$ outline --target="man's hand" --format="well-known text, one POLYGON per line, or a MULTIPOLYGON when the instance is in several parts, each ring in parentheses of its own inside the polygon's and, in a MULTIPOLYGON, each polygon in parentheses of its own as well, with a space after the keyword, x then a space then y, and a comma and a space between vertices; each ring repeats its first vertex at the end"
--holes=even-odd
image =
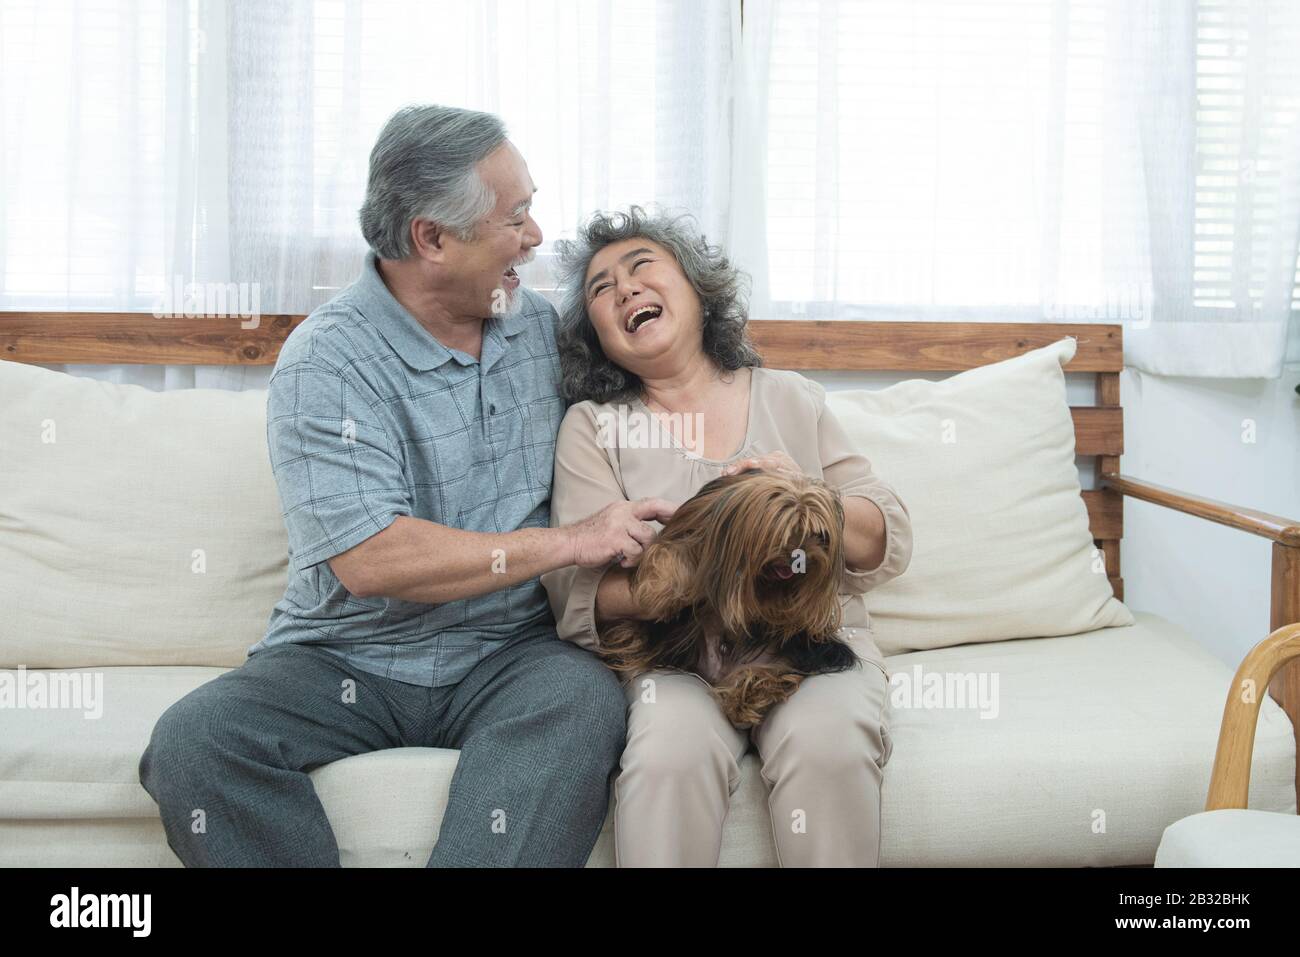
POLYGON ((645 498, 633 501, 613 503, 586 519, 565 527, 571 535, 573 564, 588 568, 599 568, 616 561, 623 567, 630 568, 636 564, 645 548, 656 536, 656 530, 648 524, 649 520, 665 523, 676 510, 676 506, 660 498, 645 498))

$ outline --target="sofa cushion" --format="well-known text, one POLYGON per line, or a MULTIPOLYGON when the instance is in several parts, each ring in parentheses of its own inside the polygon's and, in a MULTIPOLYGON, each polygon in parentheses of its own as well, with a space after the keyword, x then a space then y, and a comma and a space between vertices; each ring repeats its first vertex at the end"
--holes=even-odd
MULTIPOLYGON (((1179 627, 1158 616, 1139 611, 1133 624, 1067 636, 964 645, 889 657, 893 756, 885 771, 882 861, 891 866, 1109 866, 1151 864, 1165 827, 1204 807, 1232 670, 1179 627), (977 685, 982 674, 996 691, 997 714, 961 700, 957 687, 977 685), (926 688, 938 680, 953 686, 953 694, 939 694, 926 688)), ((1249 804, 1253 809, 1295 813, 1295 740, 1289 717, 1267 696, 1261 706, 1254 745, 1249 804)))
POLYGON ((1156 855, 1155 867, 1235 868, 1252 867, 1277 867, 1300 868, 1300 816, 1244 809, 1220 809, 1195 814, 1171 824, 1165 831, 1156 855))
POLYGON ((0 667, 67 668, 147 664, 237 666, 264 633, 274 604, 282 597, 287 579, 287 540, 266 446, 265 391, 233 392, 203 389, 162 392, 78 377, 18 363, 0 362, 0 555, 0 591, 7 599, 0 625, 0 667))
POLYGON ((878 391, 831 391, 827 401, 880 476, 896 489, 910 511, 915 549, 906 572, 866 595, 877 645, 885 655, 977 642, 1074 634, 1133 623, 1129 610, 1115 598, 1091 535, 1075 462, 1075 437, 1062 368, 1075 354, 1075 340, 1069 337, 1052 345, 938 381, 908 380, 878 391))
MULTIPOLYGON (((22 708, 0 711, 0 818, 56 819, 71 818, 124 818, 157 816, 157 806, 138 781, 138 765, 159 717, 177 700, 228 670, 223 668, 198 667, 127 666, 96 669, 68 669, 60 674, 97 679, 98 717, 89 717, 84 708, 22 708)), ((53 672, 36 672, 4 671, 17 681, 53 672)))
MULTIPOLYGON (((1166 826, 1203 808, 1231 671, 1177 627, 1154 615, 1137 614, 1135 624, 1063 638, 1019 640, 917 652, 887 659, 893 682, 890 723, 894 752, 884 770, 882 862, 885 866, 1057 866, 1151 864, 1166 826), (926 700, 928 674, 997 677, 997 712, 989 718, 950 699, 926 700), (917 665, 922 668, 919 694, 912 695, 917 665)), ((0 866, 106 866, 174 861, 158 825, 156 807, 136 779, 138 763, 155 721, 172 702, 221 672, 219 668, 104 668, 104 716, 90 721, 74 711, 15 711, 0 714, 0 866)), ((393 749, 345 759, 310 772, 335 832, 344 864, 423 866, 432 850, 458 754, 434 749, 393 749)), ((1254 747, 1250 807, 1294 814, 1294 742, 1289 718, 1270 698, 1263 702, 1254 747)), ((726 822, 720 864, 775 865, 765 786, 753 751, 741 761, 741 782, 726 822)), ((589 864, 606 867, 614 862, 609 816, 589 864)))
MULTIPOLYGON (((139 866, 180 865, 166 843, 155 802, 139 783, 138 766, 158 719, 174 702, 228 669, 155 666, 68 670, 65 675, 99 677, 99 718, 86 717, 85 709, 17 709, 0 711, 0 866, 139 866)), ((355 756, 313 770, 310 775, 330 819, 345 866, 423 866, 431 853, 458 758, 457 751, 428 748, 397 748, 355 756)), ((766 866, 776 864, 766 809, 766 791, 753 754, 742 765, 745 774, 733 805, 721 861, 732 866, 766 866)), ((614 860, 611 814, 590 857, 594 866, 612 866, 614 860)), ((28 672, 10 671, 1 673, 26 680, 28 672)))

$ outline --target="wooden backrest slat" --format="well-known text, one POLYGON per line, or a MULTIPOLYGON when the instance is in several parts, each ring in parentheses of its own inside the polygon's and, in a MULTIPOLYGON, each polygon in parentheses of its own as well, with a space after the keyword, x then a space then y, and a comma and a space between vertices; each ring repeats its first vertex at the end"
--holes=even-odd
POLYGON ((1107 494, 1107 490, 1083 490, 1082 495, 1088 512, 1090 529, 1095 540, 1118 540, 1122 538, 1123 518, 1121 505, 1123 497, 1113 494, 1107 494))
MULTIPOLYGON (((885 371, 961 371, 1009 358, 1070 336, 1077 337, 1077 354, 1066 367, 1071 372, 1119 372, 1122 368, 1121 326, 1107 324, 894 322, 769 320, 751 322, 749 329, 766 362, 773 367, 804 370, 885 371)), ((280 344, 305 317, 298 315, 263 315, 254 320, 235 317, 160 318, 144 313, 0 312, 0 358, 33 363, 105 363, 262 365, 274 363, 280 344)))
MULTIPOLYGON (((1096 373, 1096 407, 1072 407, 1077 455, 1096 456, 1096 476, 1117 471, 1123 448, 1123 418, 1119 400, 1119 373, 1123 368, 1122 328, 1119 324, 822 321, 772 320, 751 322, 749 332, 770 367, 810 371, 958 372, 997 362, 1074 335, 1078 349, 1065 371, 1096 373)), ((31 363, 265 365, 274 363, 285 338, 305 317, 301 315, 265 315, 255 319, 235 317, 159 318, 147 313, 0 312, 0 359, 31 363)), ((1106 571, 1119 595, 1123 592, 1119 574, 1118 543, 1122 536, 1123 497, 1110 490, 1083 491, 1092 534, 1105 556, 1106 571)))
POLYGON ((1076 455, 1119 456, 1123 451, 1123 417, 1121 408, 1071 407, 1076 439, 1076 455))
POLYGON ((298 315, 264 315, 251 320, 235 317, 159 318, 147 313, 82 313, 0 312, 0 358, 32 363, 223 365, 273 365, 286 336, 306 317, 298 315))
POLYGON ((888 371, 963 371, 1010 358, 1074 335, 1078 341, 1076 355, 1065 368, 1072 372, 1118 372, 1123 369, 1121 326, 1099 324, 800 321, 775 320, 750 323, 749 330, 768 364, 774 367, 805 370, 888 371))

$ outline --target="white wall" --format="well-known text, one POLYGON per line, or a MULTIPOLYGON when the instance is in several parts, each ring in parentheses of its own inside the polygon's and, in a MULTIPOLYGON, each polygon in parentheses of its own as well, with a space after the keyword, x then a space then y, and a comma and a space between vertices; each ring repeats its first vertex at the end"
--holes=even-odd
MULTIPOLYGON (((1300 382, 1300 363, 1294 363, 1276 380, 1217 380, 1155 376, 1127 369, 1121 375, 1121 401, 1124 408, 1126 452, 1121 459, 1122 473, 1200 495, 1300 520, 1300 397, 1294 390, 1300 382), (1249 442, 1244 420, 1254 420, 1254 442, 1249 442)), ((1127 499, 1121 560, 1128 605, 1133 608, 1153 612, 1180 624, 1234 669, 1248 650, 1269 633, 1271 541, 1143 502, 1127 499)))

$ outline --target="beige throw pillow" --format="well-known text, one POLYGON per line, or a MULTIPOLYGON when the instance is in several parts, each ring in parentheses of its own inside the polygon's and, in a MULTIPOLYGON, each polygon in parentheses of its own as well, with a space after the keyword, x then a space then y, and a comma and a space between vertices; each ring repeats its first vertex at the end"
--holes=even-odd
POLYGON ((882 479, 893 486, 909 509, 915 539, 909 570, 866 595, 878 646, 886 655, 979 642, 1066 635, 1134 623, 1130 611, 1115 598, 1090 532, 1075 461, 1075 438, 1062 367, 1075 355, 1076 340, 1069 337, 1049 346, 938 381, 908 380, 878 391, 853 390, 828 393, 828 403, 882 479))
POLYGON ((287 539, 266 446, 265 391, 182 390, 162 392, 79 377, 10 362, 0 362, 0 571, 0 592, 6 603, 0 618, 0 667, 58 668, 127 665, 239 666, 249 646, 260 640, 287 582, 287 539))

